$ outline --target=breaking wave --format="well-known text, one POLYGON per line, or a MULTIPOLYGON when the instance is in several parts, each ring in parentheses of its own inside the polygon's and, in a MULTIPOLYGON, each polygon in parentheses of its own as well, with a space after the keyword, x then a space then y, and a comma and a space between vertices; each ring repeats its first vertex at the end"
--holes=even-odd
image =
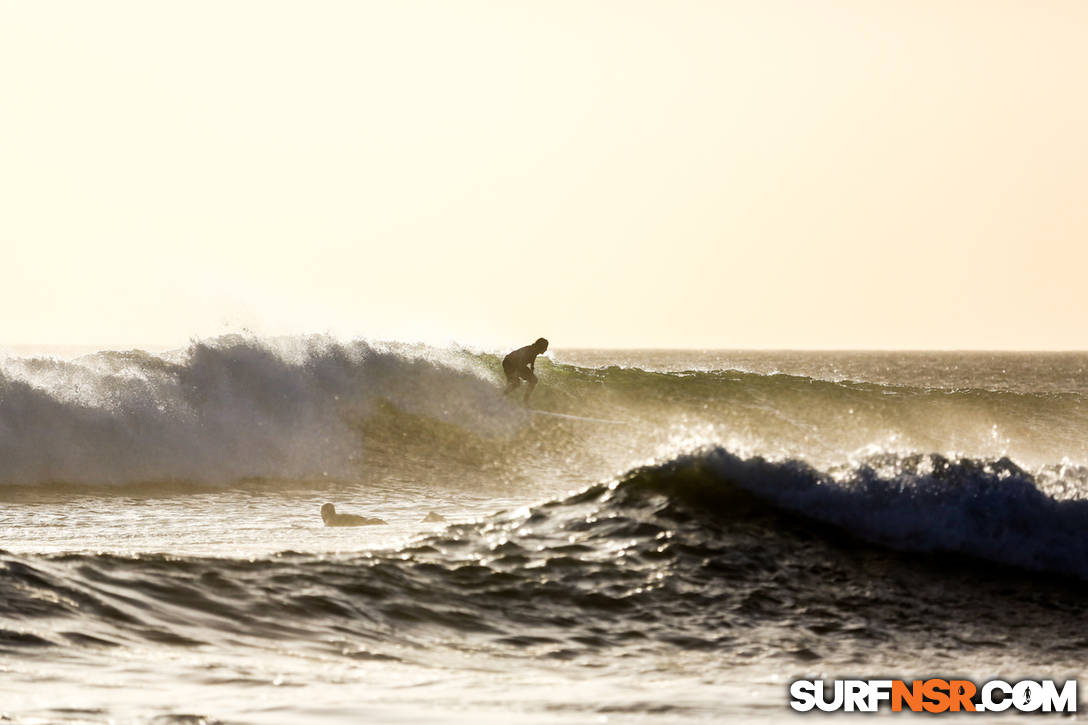
POLYGON ((625 425, 593 426, 593 421, 535 416, 514 401, 500 396, 499 356, 486 353, 364 341, 342 342, 321 336, 269 340, 226 335, 174 353, 103 352, 68 361, 45 358, 10 358, 0 361, 0 488, 53 483, 79 486, 231 484, 246 482, 341 480, 359 483, 383 470, 442 471, 444 480, 496 481, 509 486, 542 480, 579 485, 628 469, 646 457, 666 458, 700 446, 717 445, 777 460, 802 459, 826 470, 860 456, 933 451, 952 458, 1009 459, 1033 469, 1088 461, 1088 408, 1081 394, 894 386, 732 370, 663 372, 617 367, 589 368, 540 360, 534 407, 625 425))
POLYGON ((796 461, 773 463, 716 449, 633 470, 616 481, 527 509, 497 514, 417 539, 401 549, 334 558, 289 552, 258 559, 72 554, 55 556, 0 554, 0 614, 9 629, 0 630, 0 650, 23 651, 55 647, 101 648, 151 642, 181 647, 258 646, 264 640, 293 641, 300 647, 349 658, 420 661, 433 655, 434 642, 563 660, 599 652, 681 649, 730 651, 740 658, 857 659, 879 642, 912 648, 945 635, 979 649, 1025 646, 1058 652, 1083 638, 1077 629, 1085 608, 1080 580, 1088 579, 1088 501, 1054 498, 1040 491, 1030 475, 1006 461, 953 461, 933 456, 893 461, 868 462, 836 477, 796 461), (1038 571, 1026 575, 1004 565, 1038 571), (1055 607, 1070 615, 1054 618, 1055 607))
POLYGON ((95 485, 170 482, 229 483, 247 479, 305 480, 356 475, 361 465, 357 421, 367 417, 376 401, 388 401, 406 411, 494 436, 512 411, 496 403, 493 387, 468 359, 423 348, 380 346, 362 342, 343 344, 321 337, 274 341, 227 337, 195 344, 180 354, 159 357, 138 351, 99 353, 68 362, 51 359, 7 359, 0 370, 0 482, 7 484, 70 483, 95 485))
POLYGON ((744 459, 719 448, 634 472, 617 486, 621 495, 631 488, 680 500, 713 516, 735 517, 738 494, 748 494, 759 502, 813 521, 832 525, 845 534, 901 551, 962 555, 1032 570, 1071 575, 1088 581, 1088 500, 1082 494, 1088 489, 1088 468, 1049 468, 1037 478, 1006 458, 995 460, 950 459, 935 454, 906 456, 878 455, 832 472, 822 472, 801 461, 770 462, 759 457, 744 459))

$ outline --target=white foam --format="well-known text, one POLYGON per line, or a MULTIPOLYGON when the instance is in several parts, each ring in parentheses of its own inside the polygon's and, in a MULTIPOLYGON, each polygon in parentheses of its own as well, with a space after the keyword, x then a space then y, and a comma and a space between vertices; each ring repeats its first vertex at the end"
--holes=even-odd
POLYGON ((158 356, 140 352, 103 352, 69 361, 46 358, 9 358, 0 363, 0 484, 72 483, 105 484, 176 481, 215 483, 251 478, 302 479, 355 476, 362 465, 357 422, 368 414, 375 399, 384 398, 407 411, 490 434, 502 431, 516 415, 495 394, 496 382, 468 356, 432 348, 406 349, 357 341, 344 344, 323 336, 268 340, 231 336, 194 343, 186 350, 158 356))

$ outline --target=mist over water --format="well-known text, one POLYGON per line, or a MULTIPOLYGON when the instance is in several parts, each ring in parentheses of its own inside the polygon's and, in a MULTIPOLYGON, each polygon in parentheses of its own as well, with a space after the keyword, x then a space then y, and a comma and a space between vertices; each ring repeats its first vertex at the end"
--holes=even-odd
POLYGON ((103 351, 70 359, 9 356, 0 363, 0 522, 3 526, 0 620, 1 690, 15 719, 85 722, 199 716, 227 722, 297 722, 300 718, 476 720, 578 722, 601 715, 628 719, 779 718, 785 715, 785 682, 805 672, 930 674, 936 660, 957 674, 1076 675, 1087 643, 1080 633, 1088 567, 1088 354, 556 351, 537 362, 540 384, 529 408, 501 395, 500 353, 315 337, 266 339, 230 335, 171 352, 103 351), (317 512, 326 500, 345 512, 381 517, 388 526, 325 529, 317 512), (648 677, 663 686, 631 695, 648 677), (433 510, 449 523, 421 522, 433 510))

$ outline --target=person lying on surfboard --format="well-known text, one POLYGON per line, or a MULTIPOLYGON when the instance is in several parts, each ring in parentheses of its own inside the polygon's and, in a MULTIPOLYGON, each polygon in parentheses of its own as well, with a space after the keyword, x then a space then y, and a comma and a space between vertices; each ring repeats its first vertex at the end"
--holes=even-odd
POLYGON ((375 525, 386 525, 385 521, 378 518, 370 518, 353 514, 346 514, 336 512, 334 504, 330 503, 324 503, 321 508, 321 515, 325 526, 352 526, 375 525))
POLYGON ((549 343, 546 338, 539 338, 532 344, 518 349, 508 354, 502 361, 502 366, 508 383, 504 391, 504 395, 508 394, 520 386, 522 379, 527 382, 528 386, 524 396, 526 404, 538 381, 535 375, 535 360, 537 356, 547 351, 549 343))

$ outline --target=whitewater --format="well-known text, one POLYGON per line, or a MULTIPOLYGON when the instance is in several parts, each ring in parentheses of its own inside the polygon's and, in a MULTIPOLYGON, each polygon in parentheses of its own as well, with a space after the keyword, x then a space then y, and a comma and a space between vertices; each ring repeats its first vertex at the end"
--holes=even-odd
POLYGON ((1088 571, 1088 353, 820 352, 554 350, 536 363, 540 382, 529 407, 502 395, 501 350, 315 337, 223 336, 172 351, 106 350, 71 358, 9 354, 0 361, 0 712, 13 722, 293 723, 301 722, 684 722, 733 717, 770 722, 791 719, 786 687, 795 678, 956 674, 972 679, 1075 678, 1083 672, 1088 571), (388 522, 387 526, 324 528, 318 511, 323 503, 388 522))

